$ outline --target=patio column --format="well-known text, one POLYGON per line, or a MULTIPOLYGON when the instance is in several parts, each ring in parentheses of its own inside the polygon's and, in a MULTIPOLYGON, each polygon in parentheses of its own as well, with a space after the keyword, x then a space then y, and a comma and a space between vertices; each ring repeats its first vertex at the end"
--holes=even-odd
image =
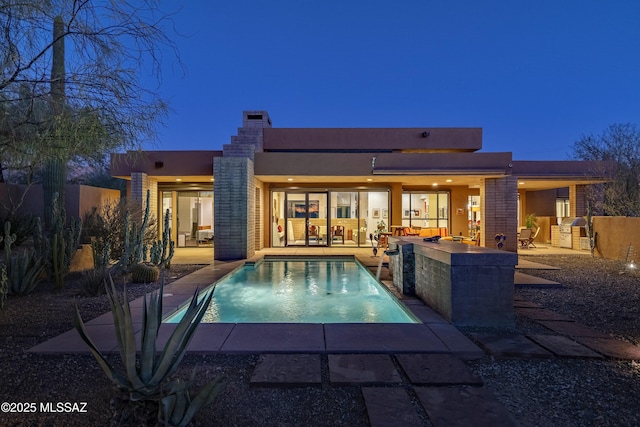
MULTIPOLYGON (((129 199, 136 201, 141 209, 141 215, 144 213, 147 191, 150 191, 150 215, 157 218, 158 214, 158 187, 156 179, 150 178, 145 172, 133 172, 131 175, 131 182, 129 199)), ((158 221, 162 222, 163 218, 158 221)))
POLYGON ((219 260, 232 260, 249 258, 255 254, 255 200, 254 167, 253 161, 246 157, 216 157, 214 161, 214 238, 215 242, 214 259, 219 260))
POLYGON ((508 176, 503 178, 488 178, 484 179, 480 189, 481 205, 481 245, 490 248, 497 248, 494 238, 497 234, 504 233, 507 238, 502 249, 513 252, 517 252, 517 241, 516 237, 518 224, 517 211, 517 177, 508 176))
POLYGON ((587 208, 586 185, 574 185, 569 185, 569 203, 570 217, 577 217, 586 216, 587 208))

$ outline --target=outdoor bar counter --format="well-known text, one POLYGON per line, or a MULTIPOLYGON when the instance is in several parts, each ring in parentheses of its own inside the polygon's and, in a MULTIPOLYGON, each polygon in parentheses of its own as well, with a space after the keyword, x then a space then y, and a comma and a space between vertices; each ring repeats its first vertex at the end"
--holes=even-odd
POLYGON ((390 246, 398 248, 398 254, 390 251, 389 267, 393 276, 394 285, 402 294, 415 295, 453 324, 459 326, 487 326, 514 327, 513 300, 515 266, 518 262, 516 253, 450 241, 426 242, 420 237, 390 237, 390 246))

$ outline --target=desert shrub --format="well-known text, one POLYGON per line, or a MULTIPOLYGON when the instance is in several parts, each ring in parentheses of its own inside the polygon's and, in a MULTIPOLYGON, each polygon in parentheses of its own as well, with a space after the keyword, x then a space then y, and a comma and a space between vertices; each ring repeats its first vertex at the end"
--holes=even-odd
POLYGON ((106 269, 98 268, 83 271, 80 280, 80 284, 82 292, 85 296, 89 296, 91 297, 100 295, 105 293, 105 286, 108 276, 108 272, 106 269))
POLYGON ((0 214, 0 224, 3 224, 7 222, 11 223, 11 230, 15 237, 14 246, 20 246, 31 238, 36 230, 38 217, 30 213, 9 213, 5 212, 0 214))
MULTIPOLYGON (((134 203, 128 203, 124 198, 117 202, 107 202, 99 208, 95 208, 84 216, 83 221, 83 231, 82 240, 91 243, 95 251, 103 252, 105 245, 110 245, 109 252, 112 260, 117 260, 121 258, 125 249, 125 238, 127 222, 126 218, 128 212, 131 219, 139 218, 141 220, 143 216, 143 210, 134 203)), ((150 216, 144 235, 144 240, 145 244, 150 245, 156 240, 157 230, 157 224, 154 216, 150 216)))

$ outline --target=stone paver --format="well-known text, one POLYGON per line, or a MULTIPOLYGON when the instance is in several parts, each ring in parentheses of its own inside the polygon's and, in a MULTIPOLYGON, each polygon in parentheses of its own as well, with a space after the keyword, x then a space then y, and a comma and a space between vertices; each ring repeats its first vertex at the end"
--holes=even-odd
POLYGON ((407 307, 419 320, 425 324, 439 323, 442 324, 450 324, 442 318, 442 316, 426 305, 422 301, 418 300, 404 300, 403 302, 407 307))
POLYGON ((513 426, 517 425, 506 408, 487 390, 483 387, 457 386, 453 387, 415 387, 414 389, 428 416, 434 426, 459 426, 490 427, 513 426))
POLYGON ((522 315, 534 320, 539 321, 559 321, 570 322, 574 320, 554 311, 542 308, 515 308, 515 312, 522 315))
POLYGON ((254 386, 269 386, 292 387, 321 386, 322 382, 321 367, 322 362, 320 354, 262 354, 259 359, 249 383, 254 386))
POLYGON ((356 352, 367 353, 413 352, 427 352, 446 353, 451 352, 434 333, 426 326, 422 324, 372 324, 324 324, 326 348, 327 352, 334 353, 352 353, 356 352))
POLYGON ((481 333, 473 333, 472 336, 485 348, 494 356, 505 357, 540 358, 551 358, 553 354, 528 339, 524 335, 518 334, 503 334, 481 333))
POLYGON ((518 269, 524 269, 545 270, 560 270, 561 268, 548 265, 519 258, 518 263, 515 268, 518 269))
MULTIPOLYGON (((37 345, 26 351, 32 353, 57 354, 61 353, 65 354, 84 353, 89 353, 89 348, 86 343, 82 340, 76 329, 72 329, 64 333, 37 345)), ((95 326, 85 325, 88 335, 100 351, 104 353, 109 352, 118 346, 113 325, 99 325, 95 326)))
POLYGON ((609 335, 590 327, 580 323, 571 321, 567 322, 563 321, 538 321, 538 323, 551 330, 558 333, 574 337, 583 337, 606 338, 611 338, 609 335))
POLYGON ((221 351, 227 353, 283 353, 287 352, 300 353, 306 352, 310 353, 323 352, 325 348, 322 324, 270 324, 240 323, 235 325, 229 336, 222 346, 221 351))
POLYGON ((612 338, 580 337, 575 337, 576 340, 594 350, 610 358, 626 360, 640 360, 640 347, 624 341, 612 338))
POLYGON ((413 385, 463 385, 461 384, 481 386, 483 383, 482 379, 476 375, 472 373, 468 366, 459 359, 453 356, 444 354, 400 354, 395 357, 413 385))
POLYGON ((538 288, 560 288, 563 286, 558 282, 552 281, 516 271, 514 273, 514 286, 524 286, 538 288))
POLYGON ((557 356, 561 357, 576 358, 591 358, 602 359, 603 356, 580 344, 571 339, 564 336, 556 335, 531 334, 526 336, 548 350, 552 352, 557 356))
POLYGON ((524 300, 519 300, 514 298, 514 308, 542 308, 542 306, 541 305, 530 301, 524 300))
POLYGON ((378 387, 362 387, 362 393, 364 398, 371 427, 416 427, 424 425, 424 421, 413 404, 406 390, 399 387, 384 388, 378 387))
POLYGON ((485 356, 485 352, 474 343, 465 335, 452 325, 447 323, 434 323, 427 325, 445 345, 453 355, 464 360, 475 360, 485 356))
POLYGON ((393 384, 400 383, 402 379, 389 355, 381 354, 345 354, 341 355, 329 354, 328 359, 330 380, 333 385, 358 385, 393 384))

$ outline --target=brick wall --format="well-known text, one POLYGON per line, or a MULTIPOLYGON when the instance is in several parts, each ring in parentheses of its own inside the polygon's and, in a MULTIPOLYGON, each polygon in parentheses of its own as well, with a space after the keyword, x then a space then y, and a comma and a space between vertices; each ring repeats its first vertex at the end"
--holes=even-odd
POLYGON ((586 185, 570 185, 569 187, 570 207, 569 205, 570 213, 570 217, 578 217, 585 216, 587 212, 586 206, 587 202, 585 188, 586 190, 586 185))
POLYGON ((484 226, 481 226, 481 245, 490 248, 496 248, 495 238, 496 234, 504 233, 507 237, 503 247, 504 250, 515 252, 517 251, 517 239, 516 239, 518 223, 517 210, 517 178, 512 176, 501 178, 491 178, 484 179, 480 189, 481 205, 481 216, 484 226))
POLYGON ((145 208, 144 204, 146 200, 147 192, 148 190, 150 193, 150 215, 156 218, 161 218, 158 213, 158 184, 156 179, 149 177, 146 173, 140 172, 133 172, 131 175, 131 189, 130 196, 131 200, 135 200, 140 202, 143 210, 145 208))

